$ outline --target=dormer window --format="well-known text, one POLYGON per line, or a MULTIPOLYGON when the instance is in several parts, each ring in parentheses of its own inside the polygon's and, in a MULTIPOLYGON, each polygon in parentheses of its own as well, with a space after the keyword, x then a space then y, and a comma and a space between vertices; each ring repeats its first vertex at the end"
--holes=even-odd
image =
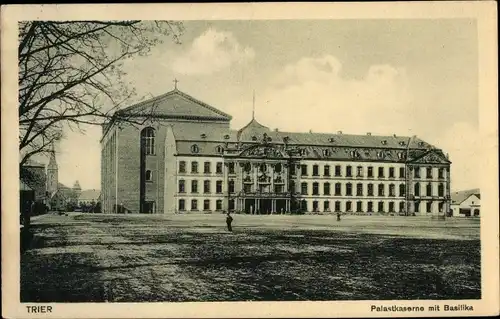
POLYGON ((335 141, 333 137, 331 137, 327 140, 331 143, 333 143, 335 141))
POLYGON ((257 137, 256 136, 252 136, 252 141, 257 141, 257 137))
POLYGON ((219 154, 223 153, 223 147, 219 145, 219 146, 216 147, 216 153, 220 153, 219 154))
POLYGON ((405 141, 401 141, 398 143, 402 146, 405 146, 406 145, 405 141))
POLYGON ((381 144, 382 143, 384 145, 388 144, 387 143, 387 140, 382 140, 381 144))
POLYGON ((378 150, 377 155, 379 158, 383 158, 384 156, 384 152, 380 151, 379 152, 378 150))
POLYGON ((305 149, 301 149, 300 151, 300 155, 303 156, 307 155, 307 150, 305 149))
POLYGON ((272 141, 272 138, 271 137, 267 137, 267 141, 270 142, 272 141))
POLYGON ((207 137, 205 133, 202 133, 201 136, 202 139, 205 139, 207 137))
POLYGON ((350 153, 351 157, 355 158, 359 157, 359 152, 358 154, 357 150, 351 150, 350 153))
POLYGON ((418 145, 419 147, 423 147, 424 145, 424 143, 423 142, 419 142, 418 145))
POLYGON ((398 157, 399 159, 403 159, 404 157, 404 153, 402 152, 398 152, 398 157))
POLYGON ((226 134, 225 136, 224 134, 224 139, 227 139, 225 140, 230 139, 230 136, 226 134))
POLYGON ((195 144, 191 146, 191 152, 194 153, 199 153, 199 149, 198 145, 195 144))
POLYGON ((326 150, 323 150, 323 156, 330 156, 330 151, 328 149, 324 149, 326 150))

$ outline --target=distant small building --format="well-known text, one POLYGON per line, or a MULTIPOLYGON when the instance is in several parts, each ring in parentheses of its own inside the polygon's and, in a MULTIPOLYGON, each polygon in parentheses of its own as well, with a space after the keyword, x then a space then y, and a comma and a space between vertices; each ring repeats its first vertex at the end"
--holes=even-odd
POLYGON ((80 194, 77 200, 79 206, 82 205, 96 204, 99 200, 100 196, 100 191, 95 189, 91 189, 87 190, 84 190, 80 191, 80 194))
POLYGON ((469 217, 473 216, 478 217, 480 216, 480 189, 476 188, 478 189, 473 189, 455 192, 451 193, 451 205, 452 215, 455 217, 469 217))
POLYGON ((77 205, 78 193, 72 188, 70 188, 61 183, 58 183, 57 190, 52 195, 50 201, 50 206, 51 210, 61 211, 73 208, 77 205))

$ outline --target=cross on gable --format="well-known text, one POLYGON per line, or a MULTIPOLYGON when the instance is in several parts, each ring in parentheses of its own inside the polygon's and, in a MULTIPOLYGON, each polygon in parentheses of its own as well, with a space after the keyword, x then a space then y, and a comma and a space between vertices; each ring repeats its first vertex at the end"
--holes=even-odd
POLYGON ((179 82, 176 78, 173 80, 174 84, 174 89, 177 89, 177 83, 179 82))

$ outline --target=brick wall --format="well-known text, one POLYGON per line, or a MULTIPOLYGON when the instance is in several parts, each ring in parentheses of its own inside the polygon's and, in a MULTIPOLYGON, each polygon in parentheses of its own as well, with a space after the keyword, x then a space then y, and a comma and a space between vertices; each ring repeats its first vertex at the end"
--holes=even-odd
POLYGON ((155 155, 147 155, 145 161, 145 168, 153 173, 152 182, 146 182, 145 195, 146 200, 156 201, 156 213, 162 213, 175 210, 174 190, 176 186, 175 178, 170 181, 172 192, 165 192, 165 184, 169 182, 165 178, 165 171, 168 166, 167 162, 172 164, 170 170, 175 171, 175 152, 171 151, 175 143, 174 137, 176 130, 191 130, 208 131, 212 127, 222 127, 229 128, 229 123, 206 123, 169 120, 159 120, 140 126, 124 123, 123 122, 118 130, 115 125, 106 135, 101 143, 103 151, 101 161, 102 166, 101 185, 103 197, 103 208, 106 213, 112 213, 115 203, 121 204, 132 213, 140 213, 140 176, 141 172, 140 159, 140 132, 147 127, 155 128, 155 155), (168 201, 171 208, 166 210, 164 206, 165 194, 171 194, 172 197, 168 201), (166 140, 168 127, 172 128, 173 135, 166 140), (116 160, 114 152, 116 146, 118 160, 116 160), (116 181, 116 170, 118 170, 118 180, 116 181), (115 202, 115 192, 118 196, 115 202), (166 142, 170 147, 165 148, 166 142))

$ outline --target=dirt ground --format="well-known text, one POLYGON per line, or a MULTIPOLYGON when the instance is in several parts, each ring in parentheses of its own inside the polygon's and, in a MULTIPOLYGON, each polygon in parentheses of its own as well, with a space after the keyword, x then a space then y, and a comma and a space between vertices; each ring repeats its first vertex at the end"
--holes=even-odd
POLYGON ((225 215, 115 215, 69 214, 69 216, 45 215, 33 221, 34 240, 31 248, 21 256, 21 302, 81 302, 210 301, 347 300, 470 299, 481 299, 479 219, 451 219, 440 221, 417 217, 344 216, 339 223, 334 216, 234 215, 233 233, 225 231, 225 215))

